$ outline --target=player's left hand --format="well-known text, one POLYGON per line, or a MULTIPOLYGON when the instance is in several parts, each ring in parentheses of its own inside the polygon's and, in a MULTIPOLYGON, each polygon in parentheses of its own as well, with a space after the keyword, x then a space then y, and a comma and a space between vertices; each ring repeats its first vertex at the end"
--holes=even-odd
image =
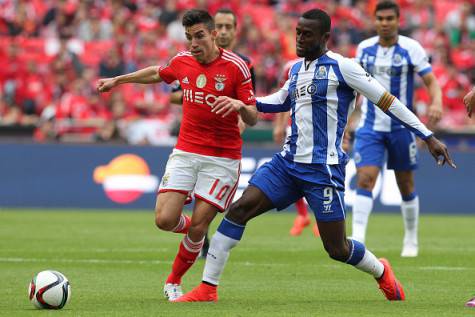
POLYGON ((223 118, 227 116, 231 113, 234 112, 238 112, 244 105, 243 101, 238 100, 225 96, 219 96, 216 100, 216 101, 211 107, 211 112, 213 112, 217 114, 217 115, 221 115, 223 118))
POLYGON ((437 104, 433 104, 429 106, 428 111, 428 120, 429 118, 428 124, 432 127, 434 127, 440 120, 442 116, 442 106, 437 104))
POLYGON ((463 101, 466 107, 467 113, 469 117, 471 117, 473 109, 475 106, 475 88, 468 93, 464 96, 463 101))
POLYGON ((438 165, 441 166, 445 164, 445 163, 449 164, 452 168, 456 168, 456 166, 450 157, 446 146, 436 138, 432 135, 431 137, 425 140, 429 150, 432 155, 436 160, 438 165))

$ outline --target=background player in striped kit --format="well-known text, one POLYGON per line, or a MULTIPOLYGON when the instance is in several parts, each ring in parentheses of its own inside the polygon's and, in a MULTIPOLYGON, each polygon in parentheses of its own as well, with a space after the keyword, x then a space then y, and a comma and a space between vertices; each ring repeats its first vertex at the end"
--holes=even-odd
MULTIPOLYGON (((379 109, 370 105, 371 101, 364 97, 362 108, 362 116, 355 135, 354 158, 357 168, 357 193, 354 204, 353 213, 352 238, 364 243, 369 216, 373 207, 372 191, 380 171, 385 163, 385 153, 387 152, 387 167, 394 170, 398 186, 402 197, 401 210, 403 216, 405 232, 401 256, 408 257, 418 256, 418 239, 417 234, 419 214, 419 201, 414 184, 414 171, 417 167, 417 148, 414 134, 395 120, 390 118, 379 109)), ((361 42, 357 49, 356 61, 360 64, 393 95, 400 99, 412 111, 414 87, 414 76, 416 72, 421 77, 430 95, 432 103, 428 110, 429 124, 434 127, 441 117, 442 109, 442 97, 441 90, 433 73, 426 54, 422 47, 417 41, 398 34, 399 20, 399 7, 394 1, 383 1, 378 3, 375 9, 375 26, 378 35, 361 42)))
POLYGON ((185 234, 173 263, 171 272, 164 285, 164 295, 170 301, 182 295, 181 284, 182 277, 194 263, 203 245, 204 238, 210 224, 218 212, 222 212, 230 205, 237 187, 239 178, 242 142, 238 125, 238 115, 246 124, 253 125, 257 122, 257 114, 250 72, 245 62, 235 54, 217 47, 215 41, 217 34, 212 17, 204 10, 190 10, 184 14, 182 23, 184 27, 190 50, 178 54, 162 67, 152 66, 126 75, 99 80, 97 88, 100 92, 108 91, 118 85, 126 83, 150 84, 164 81, 169 84, 178 80, 183 88, 183 118, 177 143, 167 163, 166 169, 161 181, 155 209, 155 224, 162 230, 185 234), (184 202, 192 190, 197 199, 191 219, 182 213, 184 202), (212 111, 212 105, 226 105, 226 112, 217 114, 212 111))
MULTIPOLYGON (((404 300, 405 296, 402 286, 396 279, 387 259, 378 259, 360 242, 346 238, 344 199, 345 166, 349 156, 340 148, 348 116, 354 107, 356 92, 364 95, 389 115, 399 120, 423 139, 439 164, 447 163, 455 167, 444 145, 396 98, 389 93, 356 62, 327 50, 327 42, 330 36, 331 19, 323 10, 315 9, 304 13, 299 20, 296 29, 296 42, 297 55, 305 58, 291 67, 289 79, 279 91, 267 97, 258 98, 257 103, 258 110, 264 112, 281 112, 291 110, 291 135, 282 152, 275 154, 271 161, 261 166, 252 177, 241 198, 231 205, 211 241, 201 284, 175 302, 218 301, 217 287, 231 250, 241 239, 246 225, 249 220, 274 208, 281 210, 304 196, 316 216, 324 248, 332 259, 346 263, 373 276, 388 300, 404 300)), ((212 109, 218 113, 227 111, 226 107, 219 105, 212 109)))

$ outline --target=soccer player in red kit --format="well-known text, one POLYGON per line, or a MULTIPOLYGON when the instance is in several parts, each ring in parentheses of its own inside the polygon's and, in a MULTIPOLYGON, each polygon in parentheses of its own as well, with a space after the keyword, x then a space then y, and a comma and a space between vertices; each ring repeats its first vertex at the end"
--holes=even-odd
POLYGON ((151 66, 135 72, 113 78, 99 79, 97 88, 99 92, 107 91, 120 84, 127 83, 151 84, 163 81, 171 83, 178 79, 183 89, 183 118, 177 143, 168 160, 165 173, 162 178, 157 198, 155 223, 160 229, 185 234, 164 287, 164 294, 170 301, 182 296, 181 283, 182 277, 195 261, 199 254, 209 225, 218 212, 224 211, 230 204, 237 188, 239 178, 242 141, 238 126, 238 114, 247 125, 254 125, 257 120, 257 114, 250 72, 244 61, 232 52, 218 48, 215 42, 217 34, 212 17, 204 10, 190 10, 185 13, 182 20, 190 50, 176 54, 165 67, 151 66), (196 201, 191 219, 182 213, 183 206, 188 195, 193 190, 196 201), (212 111, 217 105, 220 110, 216 112, 212 111))

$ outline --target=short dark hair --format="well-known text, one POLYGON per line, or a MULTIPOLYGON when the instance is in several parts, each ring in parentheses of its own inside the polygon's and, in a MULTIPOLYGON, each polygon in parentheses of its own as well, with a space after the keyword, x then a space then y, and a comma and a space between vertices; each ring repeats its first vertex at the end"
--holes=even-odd
POLYGON ((218 13, 227 14, 231 14, 233 17, 234 21, 234 25, 236 28, 237 24, 237 17, 235 13, 235 12, 228 8, 222 8, 220 9, 216 12, 215 17, 218 13))
POLYGON ((331 19, 328 14, 324 11, 319 9, 314 9, 307 11, 302 14, 302 18, 308 19, 315 20, 320 22, 321 29, 323 33, 325 33, 330 32, 331 28, 331 19))
POLYGON ((375 8, 374 15, 375 13, 375 16, 378 11, 390 9, 395 11, 397 17, 401 16, 400 15, 400 10, 399 6, 396 2, 389 0, 385 0, 378 2, 375 8))
POLYGON ((206 11, 197 9, 193 9, 186 12, 185 13, 182 20, 182 25, 185 27, 190 27, 197 24, 203 23, 207 27, 209 31, 215 30, 215 26, 214 21, 210 14, 206 11))

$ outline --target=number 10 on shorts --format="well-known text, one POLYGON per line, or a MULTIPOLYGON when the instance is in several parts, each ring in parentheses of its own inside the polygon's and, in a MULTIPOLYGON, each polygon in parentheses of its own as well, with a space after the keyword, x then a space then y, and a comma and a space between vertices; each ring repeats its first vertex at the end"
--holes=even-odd
POLYGON ((222 200, 226 195, 230 187, 229 185, 225 185, 221 187, 219 185, 220 179, 216 179, 213 183, 208 194, 212 196, 215 195, 214 197, 218 200, 222 200), (220 188, 218 191, 218 187, 220 188))

